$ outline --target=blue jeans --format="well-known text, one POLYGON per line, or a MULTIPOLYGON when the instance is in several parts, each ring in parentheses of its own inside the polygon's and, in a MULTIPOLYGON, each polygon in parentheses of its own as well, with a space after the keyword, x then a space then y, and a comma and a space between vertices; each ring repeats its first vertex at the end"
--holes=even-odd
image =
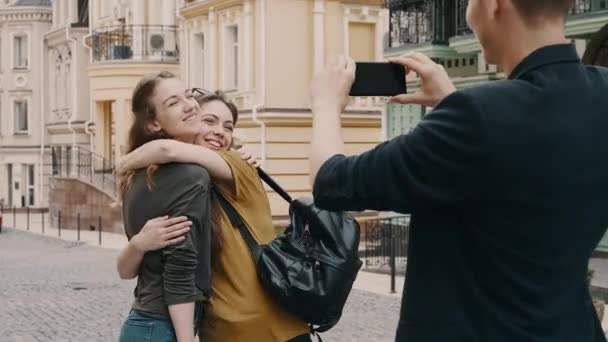
MULTIPOLYGON (((174 328, 170 319, 165 319, 152 317, 138 310, 131 310, 126 320, 123 324, 118 342, 176 342, 176 337, 174 328)), ((202 305, 197 304, 195 308, 195 318, 193 327, 195 335, 197 335, 199 323, 202 318, 202 305)))

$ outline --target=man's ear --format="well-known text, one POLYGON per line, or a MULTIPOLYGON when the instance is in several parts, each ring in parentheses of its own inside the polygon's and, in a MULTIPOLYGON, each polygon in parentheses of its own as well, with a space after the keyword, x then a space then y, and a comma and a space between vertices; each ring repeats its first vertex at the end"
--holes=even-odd
POLYGON ((512 0, 483 0, 486 2, 487 10, 489 12, 485 13, 491 18, 495 20, 501 15, 505 13, 511 12, 515 10, 514 3, 513 5, 512 0))

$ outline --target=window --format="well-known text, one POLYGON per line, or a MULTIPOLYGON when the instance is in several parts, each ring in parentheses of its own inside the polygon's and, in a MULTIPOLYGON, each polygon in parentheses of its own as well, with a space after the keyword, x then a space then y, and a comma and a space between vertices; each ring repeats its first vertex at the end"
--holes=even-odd
POLYGON ((65 166, 65 170, 68 177, 71 175, 72 171, 72 165, 71 167, 72 159, 72 147, 70 146, 66 146, 65 153, 65 157, 66 161, 65 166))
POLYGON ((205 48, 205 37, 203 33, 199 33, 192 36, 193 42, 192 56, 191 61, 193 75, 192 82, 194 86, 205 88, 206 85, 205 80, 205 61, 206 57, 205 48))
POLYGON ((28 104, 26 100, 16 100, 14 103, 15 125, 15 133, 29 133, 29 121, 28 104))
POLYGON ((89 21, 89 1, 87 0, 78 0, 77 9, 78 7, 78 23, 82 25, 83 26, 88 27, 89 21))
POLYGON ((8 193, 8 202, 5 203, 9 206, 9 207, 13 205, 13 186, 14 188, 13 169, 12 164, 7 164, 6 167, 7 167, 8 193))
POLYGON ((14 36, 14 68, 28 68, 28 41, 27 36, 24 35, 14 36))
POLYGON ((27 200, 26 202, 28 206, 33 206, 35 203, 35 167, 33 164, 29 164, 25 166, 27 173, 26 172, 27 178, 27 192, 26 197, 27 195, 27 200))
POLYGON ((224 75, 225 77, 224 82, 226 90, 236 90, 238 87, 238 61, 239 57, 238 34, 238 26, 228 26, 226 32, 226 38, 225 42, 226 54, 224 69, 224 75))
POLYGON ((53 146, 51 149, 52 155, 51 153, 52 163, 52 175, 57 176, 61 175, 61 168, 62 154, 61 147, 59 146, 53 146))

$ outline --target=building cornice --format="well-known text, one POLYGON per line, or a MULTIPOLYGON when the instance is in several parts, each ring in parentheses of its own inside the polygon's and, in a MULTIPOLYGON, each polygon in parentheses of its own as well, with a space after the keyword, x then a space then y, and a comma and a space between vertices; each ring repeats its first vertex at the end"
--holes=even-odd
POLYGON ((384 7, 384 0, 341 0, 342 3, 345 4, 368 5, 384 7))
POLYGON ((17 8, 12 7, 0 10, 0 22, 4 23, 15 22, 52 22, 52 11, 50 8, 28 7, 23 7, 17 8))
MULTIPOLYGON (((264 122, 267 126, 284 127, 311 127, 312 123, 312 115, 309 110, 303 109, 297 113, 292 110, 286 109, 276 109, 277 113, 272 109, 267 109, 267 112, 256 115, 258 120, 264 122)), ((369 127, 376 128, 381 127, 381 110, 375 111, 363 111, 347 110, 341 117, 342 127, 369 127)), ((259 127, 258 123, 254 122, 251 115, 245 111, 239 119, 238 127, 259 127)))
POLYGON ((40 145, 38 144, 34 145, 4 145, 0 146, 0 149, 6 151, 10 152, 12 150, 16 151, 20 151, 25 149, 36 150, 40 151, 40 145))
POLYGON ((201 2, 196 2, 189 5, 183 7, 179 10, 181 15, 186 19, 190 19, 198 16, 207 14, 212 9, 218 11, 228 8, 243 5, 243 0, 211 0, 207 1, 201 2))
POLYGON ((58 122, 45 125, 48 133, 55 135, 56 134, 70 134, 74 133, 84 135, 86 134, 85 127, 85 121, 79 121, 77 122, 72 122, 71 126, 64 122, 58 122))
MULTIPOLYGON (((44 37, 48 40, 48 44, 50 47, 53 46, 63 44, 67 42, 65 35, 65 25, 57 28, 53 28, 52 30, 45 33, 44 37)), ((82 37, 88 34, 88 27, 69 27, 68 30, 70 36, 82 37)))
POLYGON ((175 70, 179 68, 179 63, 144 62, 138 61, 133 61, 133 62, 99 63, 95 63, 88 66, 87 71, 90 78, 124 77, 135 77, 139 78, 148 73, 155 72, 161 70, 167 70, 175 73, 179 73, 175 70))

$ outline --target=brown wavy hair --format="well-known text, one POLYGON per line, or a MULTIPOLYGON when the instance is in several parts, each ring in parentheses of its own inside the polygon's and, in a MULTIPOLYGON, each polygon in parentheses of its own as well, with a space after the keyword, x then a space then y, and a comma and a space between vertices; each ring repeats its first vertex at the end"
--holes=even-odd
MULTIPOLYGON (((176 74, 166 71, 156 73, 145 76, 138 82, 133 92, 131 110, 134 116, 133 122, 130 128, 128 136, 128 145, 127 154, 148 142, 157 139, 174 139, 168 134, 163 130, 156 132, 152 132, 148 127, 149 122, 155 119, 157 114, 153 105, 151 99, 157 86, 162 80, 176 78, 176 74)), ((215 223, 213 218, 215 215, 212 208, 212 249, 215 253, 222 248, 221 227, 215 223)), ((120 179, 120 194, 123 199, 125 194, 132 184, 136 170, 129 170, 122 175, 120 179)), ((150 191, 153 186, 152 177, 154 173, 158 168, 158 165, 151 165, 146 168, 146 183, 150 191)))
POLYGON ((228 107, 232 115, 233 121, 234 126, 236 126, 238 119, 239 113, 238 115, 238 110, 236 106, 232 101, 228 100, 224 93, 222 91, 208 92, 199 88, 193 88, 193 92, 198 92, 198 94, 194 96, 196 100, 201 107, 205 104, 211 102, 215 101, 219 101, 228 107))
MULTIPOLYGON (((133 116, 133 121, 128 134, 128 140, 127 153, 131 152, 148 142, 156 139, 167 138, 172 138, 163 130, 156 132, 151 131, 148 127, 149 122, 157 117, 154 106, 151 101, 151 99, 157 86, 162 80, 176 78, 173 73, 166 71, 162 71, 157 73, 146 75, 140 80, 133 91, 131 109, 133 116)), ((131 185, 136 170, 129 170, 122 175, 120 179, 120 192, 122 198, 131 185)), ((157 169, 159 165, 151 165, 146 168, 146 182, 149 189, 152 189, 152 176, 157 169)))
MULTIPOLYGON (((221 231, 221 214, 222 210, 217 199, 218 194, 216 189, 210 192, 211 212, 211 217, 214 239, 214 253, 217 253, 223 247, 223 239, 221 231)), ((215 101, 220 101, 228 107, 232 115, 234 125, 236 125, 238 118, 238 110, 236 106, 232 101, 228 100, 224 94, 220 91, 213 92, 207 92, 196 88, 192 90, 199 93, 194 96, 195 99, 201 107, 205 104, 215 101)), ((235 147, 235 140, 233 135, 230 148, 235 147)))

